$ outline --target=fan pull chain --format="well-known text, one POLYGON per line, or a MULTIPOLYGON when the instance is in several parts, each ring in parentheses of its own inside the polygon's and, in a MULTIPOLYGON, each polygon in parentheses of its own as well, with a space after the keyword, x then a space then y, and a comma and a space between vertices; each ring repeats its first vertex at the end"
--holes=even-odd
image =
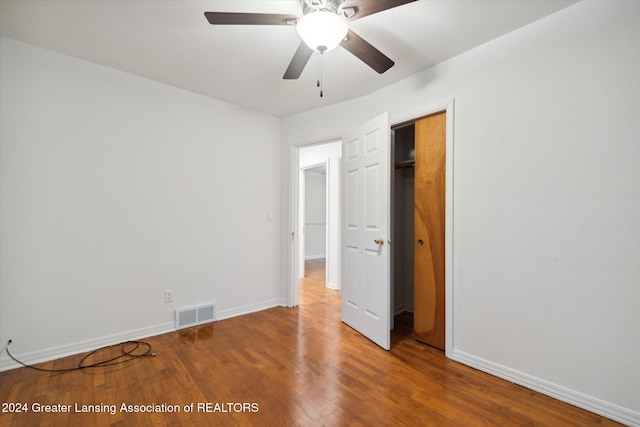
POLYGON ((320 84, 321 75, 320 71, 321 63, 321 54, 320 52, 317 56, 317 86, 319 89, 321 82, 320 84))
POLYGON ((323 52, 320 52, 320 97, 323 97, 323 52))
POLYGON ((320 89, 320 97, 323 97, 323 54, 326 49, 326 47, 322 46, 320 46, 318 50, 319 51, 318 62, 318 72, 317 85, 320 89))

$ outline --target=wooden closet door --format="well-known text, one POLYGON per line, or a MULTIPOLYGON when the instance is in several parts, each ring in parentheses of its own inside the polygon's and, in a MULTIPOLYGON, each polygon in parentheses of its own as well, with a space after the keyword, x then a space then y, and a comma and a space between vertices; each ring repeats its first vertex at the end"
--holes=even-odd
POLYGON ((415 126, 415 192, 414 215, 414 321, 415 339, 444 350, 445 340, 445 197, 446 113, 442 112, 416 121, 415 126))

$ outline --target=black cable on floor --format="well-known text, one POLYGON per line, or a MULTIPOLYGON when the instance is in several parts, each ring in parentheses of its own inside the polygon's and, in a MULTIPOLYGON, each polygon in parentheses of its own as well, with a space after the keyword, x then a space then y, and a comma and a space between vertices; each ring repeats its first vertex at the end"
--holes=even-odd
POLYGON ((9 346, 12 342, 10 339, 5 348, 10 358, 21 365, 28 368, 44 372, 68 372, 93 368, 108 367, 123 364, 135 360, 156 355, 149 343, 142 341, 128 341, 112 345, 99 348, 90 352, 83 357, 76 367, 60 369, 50 369, 40 368, 24 363, 13 356, 9 350, 9 346), (121 353, 111 358, 100 361, 87 364, 87 359, 99 352, 119 346, 121 353), (144 351, 136 353, 139 348, 144 351), (132 346, 132 348, 126 348, 132 346))

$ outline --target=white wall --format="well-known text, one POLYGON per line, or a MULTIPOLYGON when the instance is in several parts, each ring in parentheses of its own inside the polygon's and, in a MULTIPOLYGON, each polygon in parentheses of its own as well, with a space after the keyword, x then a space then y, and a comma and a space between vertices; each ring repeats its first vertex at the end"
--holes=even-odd
POLYGON ((327 225, 327 213, 326 209, 327 189, 326 183, 327 179, 326 173, 320 173, 307 170, 305 173, 305 245, 305 259, 317 259, 326 257, 327 225))
POLYGON ((630 424, 640 424, 640 336, 640 166, 640 83, 640 2, 583 2, 363 98, 284 118, 283 139, 289 145, 340 137, 347 130, 387 110, 393 123, 433 104, 455 98, 454 137, 454 246, 453 309, 454 358, 630 424))
MULTIPOLYGON (((13 338, 12 351, 30 362, 125 338, 138 337, 173 329, 174 308, 205 302, 215 302, 218 318, 285 303, 280 266, 280 119, 247 110, 2 37, 0 48, 0 143, 0 217, 1 235, 0 312, 0 343, 13 338), (175 303, 164 304, 163 291, 174 290, 175 303)), ((12 366, 2 354, 2 367, 12 366)))

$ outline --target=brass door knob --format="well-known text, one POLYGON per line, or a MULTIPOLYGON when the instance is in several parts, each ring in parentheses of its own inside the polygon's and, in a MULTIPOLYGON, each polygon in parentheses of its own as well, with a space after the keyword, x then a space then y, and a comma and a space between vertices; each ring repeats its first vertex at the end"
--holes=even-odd
POLYGON ((374 244, 375 243, 378 245, 383 245, 384 243, 384 239, 382 238, 378 238, 374 240, 374 244))

